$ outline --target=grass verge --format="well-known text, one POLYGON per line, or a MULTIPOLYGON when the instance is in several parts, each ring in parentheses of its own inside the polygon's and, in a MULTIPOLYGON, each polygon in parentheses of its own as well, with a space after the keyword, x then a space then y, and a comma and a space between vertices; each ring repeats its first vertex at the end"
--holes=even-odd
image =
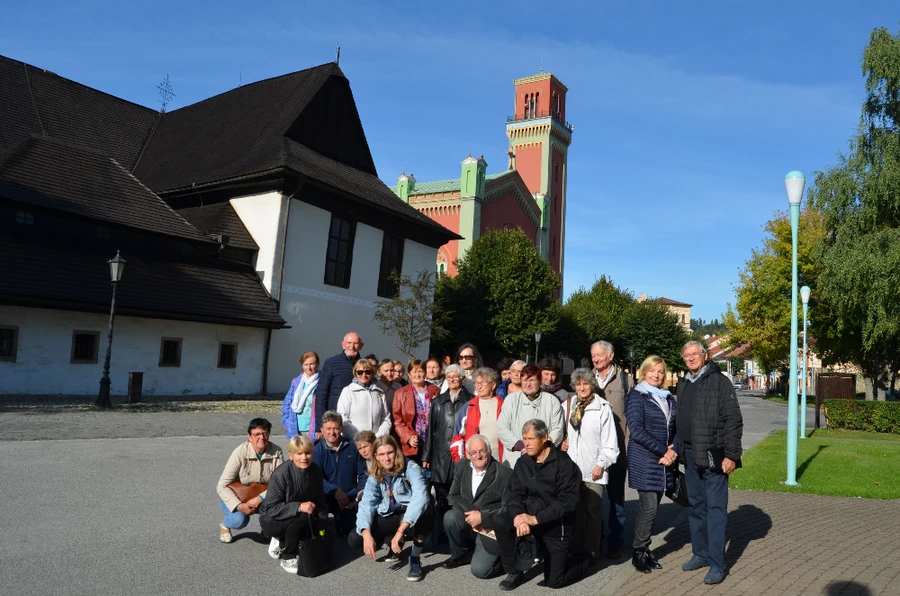
POLYGON ((742 459, 743 467, 732 474, 729 482, 730 488, 769 491, 883 499, 900 499, 900 436, 856 431, 820 430, 810 431, 806 439, 799 440, 797 479, 799 486, 788 486, 783 483, 786 477, 786 431, 781 430, 766 438, 746 453, 742 459))

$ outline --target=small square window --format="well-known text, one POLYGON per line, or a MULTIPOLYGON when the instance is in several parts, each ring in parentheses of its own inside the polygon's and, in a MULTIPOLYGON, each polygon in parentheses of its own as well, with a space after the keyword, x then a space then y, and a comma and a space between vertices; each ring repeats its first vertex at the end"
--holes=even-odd
POLYGON ((162 338, 161 342, 159 362, 159 367, 180 367, 181 362, 182 342, 182 338, 162 338))
POLYGON ((71 363, 76 364, 92 364, 98 362, 98 355, 100 339, 100 333, 97 331, 79 331, 75 330, 73 335, 71 359, 71 363))
POLYGON ((0 326, 0 362, 16 362, 18 338, 18 327, 10 326, 0 326))
POLYGON ((236 368, 237 362, 237 350, 238 344, 236 343, 220 342, 218 362, 218 368, 236 368))

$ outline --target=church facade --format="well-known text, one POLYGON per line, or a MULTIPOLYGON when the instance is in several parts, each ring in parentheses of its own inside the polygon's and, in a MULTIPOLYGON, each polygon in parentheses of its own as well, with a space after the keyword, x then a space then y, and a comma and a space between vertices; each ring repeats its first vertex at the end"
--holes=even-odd
POLYGON ((507 117, 506 132, 509 144, 507 168, 497 173, 487 173, 488 164, 483 157, 468 156, 462 160, 458 178, 420 182, 411 174, 402 173, 394 191, 405 202, 444 227, 457 233, 462 239, 450 241, 439 248, 435 265, 438 274, 455 275, 457 261, 486 230, 513 227, 521 228, 534 242, 540 253, 563 279, 565 259, 564 253, 568 150, 572 140, 573 126, 566 121, 566 87, 553 73, 539 74, 514 80, 514 115, 507 117))

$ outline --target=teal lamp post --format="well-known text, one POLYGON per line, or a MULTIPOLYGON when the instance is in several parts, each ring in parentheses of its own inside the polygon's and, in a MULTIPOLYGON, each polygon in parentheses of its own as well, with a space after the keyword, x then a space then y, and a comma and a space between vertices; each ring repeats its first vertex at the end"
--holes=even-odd
POLYGON ((797 359, 798 327, 797 297, 798 271, 798 233, 800 205, 805 184, 805 177, 800 171, 791 171, 786 176, 784 182, 790 208, 790 213, 792 240, 792 272, 791 295, 791 331, 789 351, 790 357, 787 432, 787 460, 786 464, 787 472, 786 485, 797 485, 796 476, 798 453, 798 400, 797 383, 798 363, 797 359))
POLYGON ((808 303, 811 291, 810 286, 803 286, 800 290, 800 294, 803 307, 803 321, 804 325, 803 330, 803 349, 802 354, 803 358, 802 369, 802 378, 800 408, 799 438, 805 439, 806 429, 807 397, 807 339, 808 317, 808 303))

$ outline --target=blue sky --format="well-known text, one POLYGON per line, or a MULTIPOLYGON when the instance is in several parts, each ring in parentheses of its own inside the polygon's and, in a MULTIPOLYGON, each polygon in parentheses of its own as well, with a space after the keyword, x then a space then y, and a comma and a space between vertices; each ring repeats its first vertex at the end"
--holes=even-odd
POLYGON ((762 237, 762 225, 786 205, 782 179, 793 168, 811 174, 834 163, 857 123, 864 92, 859 60, 873 27, 900 29, 900 15, 895 2, 754 2, 730 0, 673 3, 654 0, 575 2, 362 2, 168 2, 45 2, 5 6, 0 24, 0 53, 152 108, 160 105, 156 86, 168 73, 176 95, 170 110, 247 83, 334 60, 335 46, 341 44, 341 68, 348 75, 380 176, 390 185, 404 169, 423 181, 456 177, 466 154, 485 155, 491 173, 506 169, 505 117, 513 113, 513 79, 543 71, 555 73, 569 88, 567 117, 575 126, 569 161, 565 295, 605 274, 637 295, 663 296, 694 304, 693 317, 718 318, 732 299, 738 271, 762 237))

